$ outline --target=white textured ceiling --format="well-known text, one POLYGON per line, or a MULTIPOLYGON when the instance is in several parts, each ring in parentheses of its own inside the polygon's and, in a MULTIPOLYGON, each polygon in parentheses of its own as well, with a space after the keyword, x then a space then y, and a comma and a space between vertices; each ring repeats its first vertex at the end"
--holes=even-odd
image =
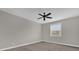
POLYGON ((0 10, 4 11, 17 16, 22 17, 26 19, 30 20, 43 24, 43 23, 47 23, 56 21, 60 20, 71 17, 79 16, 79 8, 1 8, 0 10), (52 15, 53 19, 46 19, 46 21, 44 21, 41 19, 37 19, 37 18, 41 17, 37 14, 42 13, 44 12, 48 13, 51 12, 52 13, 51 17, 52 15))

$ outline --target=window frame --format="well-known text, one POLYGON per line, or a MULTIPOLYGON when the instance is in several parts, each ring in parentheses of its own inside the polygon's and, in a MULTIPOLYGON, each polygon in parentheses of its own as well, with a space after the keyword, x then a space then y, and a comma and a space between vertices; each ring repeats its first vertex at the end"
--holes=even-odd
POLYGON ((62 35, 62 23, 59 22, 57 23, 50 24, 50 36, 53 37, 61 37, 62 35), (55 35, 56 31, 52 30, 51 27, 52 26, 56 24, 60 24, 61 29, 57 31, 60 33, 56 34, 55 35), (53 33, 54 33, 54 34, 53 35, 53 33))

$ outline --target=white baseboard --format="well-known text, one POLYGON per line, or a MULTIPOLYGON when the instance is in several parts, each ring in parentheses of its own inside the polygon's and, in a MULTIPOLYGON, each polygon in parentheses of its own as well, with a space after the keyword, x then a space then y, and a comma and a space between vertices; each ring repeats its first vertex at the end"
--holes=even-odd
POLYGON ((6 48, 0 49, 0 51, 4 51, 5 50, 14 48, 23 46, 32 44, 37 43, 42 41, 40 39, 39 41, 29 42, 31 43, 22 44, 10 47, 6 48))
MULTIPOLYGON (((40 42, 42 42, 42 40, 38 41, 36 41, 24 44, 22 44, 10 47, 6 48, 0 49, 0 51, 4 51, 5 50, 14 48, 23 46, 32 44, 40 42)), ((62 43, 58 42, 54 42, 43 40, 43 42, 53 43, 63 45, 75 47, 78 47, 79 49, 79 46, 75 45, 62 43)))
POLYGON ((53 43, 63 45, 68 46, 75 47, 79 48, 79 46, 77 45, 68 44, 64 43, 57 42, 45 41, 43 42, 53 43))

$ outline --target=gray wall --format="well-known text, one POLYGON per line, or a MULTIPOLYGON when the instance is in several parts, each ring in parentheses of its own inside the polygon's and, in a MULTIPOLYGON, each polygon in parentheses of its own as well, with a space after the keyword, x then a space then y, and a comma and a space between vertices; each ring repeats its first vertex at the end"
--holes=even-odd
POLYGON ((74 46, 79 47, 79 17, 74 17, 72 18, 67 19, 60 21, 54 22, 46 24, 43 25, 43 40, 49 42, 53 43, 62 44, 74 46), (62 23, 62 37, 50 37, 50 24, 53 24, 58 22, 58 23, 62 23))
POLYGON ((10 14, 0 11, 0 49, 6 48, 18 45, 30 43, 35 41, 39 41, 41 38, 41 25, 37 23, 24 19, 10 14))

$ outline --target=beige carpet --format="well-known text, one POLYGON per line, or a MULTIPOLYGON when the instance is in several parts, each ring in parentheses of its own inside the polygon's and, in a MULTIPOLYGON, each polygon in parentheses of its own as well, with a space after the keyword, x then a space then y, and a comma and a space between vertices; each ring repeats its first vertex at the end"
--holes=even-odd
POLYGON ((29 45, 24 46, 11 49, 5 50, 6 51, 79 51, 79 48, 73 47, 62 45, 51 43, 44 42, 40 42, 38 43, 37 43, 29 45))

